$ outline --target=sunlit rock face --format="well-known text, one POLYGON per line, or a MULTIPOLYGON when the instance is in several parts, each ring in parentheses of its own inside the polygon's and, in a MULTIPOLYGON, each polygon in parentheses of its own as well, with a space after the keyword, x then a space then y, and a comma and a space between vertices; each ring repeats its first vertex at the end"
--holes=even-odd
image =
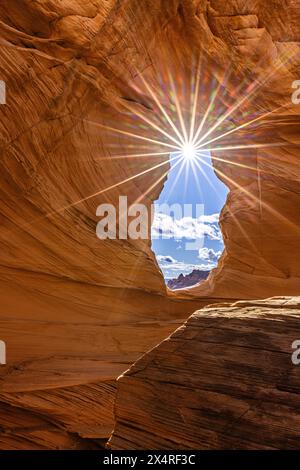
MULTIPOLYGON (((298 20, 300 13, 300 6, 295 2, 232 1, 228 2, 212 0, 207 9, 207 23, 213 38, 212 43, 230 57, 232 73, 227 70, 223 79, 224 88, 238 90, 240 106, 221 125, 226 132, 233 126, 238 127, 238 131, 228 133, 218 142, 219 146, 250 146, 245 148, 213 152, 214 164, 217 174, 230 189, 229 196, 220 217, 220 221, 226 248, 218 266, 207 282, 193 290, 192 295, 202 295, 232 298, 260 298, 272 295, 299 293, 300 275, 298 259, 300 254, 299 172, 299 104, 292 102, 293 82, 299 78, 300 70, 299 53, 300 49, 298 20), (242 127, 247 121, 251 126, 242 127), (265 115, 263 119, 256 118, 265 115)), ((199 13, 198 17, 203 23, 204 17, 199 13)), ((229 104, 235 108, 236 102, 229 104)))
MULTIPOLYGON (((13 0, 0 5, 1 33, 0 79, 6 82, 8 104, 1 106, 1 250, 0 255, 1 339, 7 342, 7 365, 0 369, 0 390, 3 407, 0 448, 12 447, 59 448, 90 446, 88 438, 100 446, 113 427, 112 409, 115 378, 142 354, 172 332, 188 315, 209 301, 201 297, 244 298, 296 293, 299 289, 299 178, 298 145, 299 107, 291 104, 292 82, 298 78, 299 10, 295 1, 266 7, 265 2, 236 2, 173 0, 167 1, 114 0, 86 2, 82 0, 46 1, 13 0), (201 52, 208 80, 214 76, 228 95, 217 95, 215 109, 229 110, 232 105, 231 91, 239 88, 239 100, 252 82, 263 83, 251 101, 244 102, 248 120, 269 111, 275 111, 249 129, 226 135, 221 142, 224 146, 255 144, 255 148, 219 151, 213 154, 232 163, 214 160, 217 175, 232 189, 220 218, 226 249, 219 266, 206 283, 189 291, 190 299, 183 294, 168 294, 148 240, 127 240, 99 241, 96 236, 96 208, 102 202, 117 206, 119 195, 127 195, 129 204, 140 200, 149 207, 161 191, 168 165, 164 156, 137 159, 113 158, 141 152, 162 152, 167 148, 110 131, 110 126, 128 132, 136 131, 145 138, 157 139, 158 132, 139 126, 133 112, 155 120, 153 98, 144 87, 142 91, 135 85, 140 74, 158 89, 157 71, 165 44, 169 54, 162 57, 169 68, 181 66, 187 81, 194 70, 191 65, 201 52), (285 147, 259 148, 266 142, 290 144, 285 147), (12 444, 11 428, 18 437, 12 444), (224 77, 230 63, 233 72, 224 77), (250 169, 234 165, 246 162, 250 169)), ((240 109, 211 133, 215 137, 246 121, 240 109)), ((199 113, 203 116, 211 96, 207 94, 199 113)), ((202 131, 209 131, 210 120, 202 131)))
POLYGON ((149 7, 152 2, 75 1, 2 2, 0 7, 1 29, 1 65, 0 79, 6 81, 7 103, 1 107, 1 250, 0 259, 1 320, 0 337, 7 345, 7 365, 0 368, 1 428, 0 448, 78 448, 103 445, 113 427, 114 379, 147 350, 171 332, 198 306, 203 304, 202 300, 183 301, 167 297, 165 284, 147 240, 99 240, 96 236, 96 209, 100 203, 110 203, 117 207, 119 195, 128 195, 128 205, 141 199, 148 207, 160 192, 168 165, 168 157, 130 160, 123 158, 113 160, 111 156, 122 156, 143 151, 130 138, 103 129, 102 124, 129 130, 133 121, 125 104, 151 112, 146 98, 137 97, 132 85, 133 76, 151 65, 150 47, 154 47, 154 37, 176 14, 176 2, 158 3, 156 8, 149 7), (141 172, 139 179, 131 178, 141 172), (124 179, 127 183, 116 187, 124 179), (88 438, 97 444, 88 444, 88 438))
POLYGON ((202 449, 206 450, 237 449, 298 449, 300 430, 299 400, 300 396, 298 354, 291 344, 300 336, 299 328, 300 308, 299 298, 278 297, 257 301, 245 301, 208 307, 194 313, 185 324, 172 335, 138 361, 117 381, 118 387, 115 406, 116 422, 114 432, 109 442, 109 448, 122 450, 143 449, 202 449))

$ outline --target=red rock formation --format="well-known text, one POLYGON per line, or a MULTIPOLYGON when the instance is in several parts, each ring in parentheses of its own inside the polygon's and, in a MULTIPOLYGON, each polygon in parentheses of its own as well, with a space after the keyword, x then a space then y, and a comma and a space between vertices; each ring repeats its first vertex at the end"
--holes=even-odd
POLYGON ((201 300, 183 301, 167 296, 164 281, 151 250, 149 240, 114 240, 100 241, 96 236, 96 209, 99 204, 108 202, 116 205, 120 194, 128 195, 129 204, 141 198, 148 206, 157 197, 163 183, 161 167, 147 172, 152 166, 168 159, 113 160, 112 156, 132 154, 132 140, 99 127, 103 123, 127 129, 132 123, 128 110, 128 102, 137 110, 147 108, 132 87, 132 76, 149 64, 149 40, 176 12, 169 1, 167 9, 163 2, 145 19, 144 14, 151 2, 144 2, 142 7, 140 1, 108 2, 96 1, 91 5, 81 1, 37 2, 23 1, 2 2, 0 8, 1 47, 0 78, 6 82, 7 104, 1 107, 1 226, 0 289, 1 293, 0 338, 7 344, 7 365, 0 368, 0 400, 4 410, 9 404, 10 422, 0 417, 1 447, 10 447, 12 429, 18 434, 15 447, 64 448, 72 445, 73 437, 100 439, 108 437, 113 427, 112 404, 114 389, 112 381, 142 354, 172 331, 198 306, 208 302, 201 300), (35 428, 35 419, 45 431, 44 438, 29 439, 35 428), (62 437, 53 437, 50 420, 56 430, 61 429, 62 437), (140 172, 146 172, 138 181, 130 178, 140 172), (111 187, 125 179, 127 183, 121 186, 111 187), (13 409, 17 416, 13 424, 13 409), (159 177, 160 185, 153 186, 159 177))
MULTIPOLYGON (((207 12, 208 25, 213 36, 211 42, 217 44, 224 54, 229 54, 232 63, 225 87, 234 87, 242 104, 220 127, 227 132, 231 125, 239 126, 266 113, 265 119, 258 120, 246 129, 241 129, 214 143, 223 146, 252 144, 254 148, 213 152, 214 164, 217 174, 231 190, 220 221, 226 248, 218 267, 211 275, 208 281, 194 290, 193 295, 245 298, 261 298, 273 295, 286 294, 295 295, 299 294, 300 278, 299 265, 296 261, 299 257, 299 181, 299 105, 292 104, 293 82, 300 75, 299 50, 299 29, 295 24, 300 13, 299 5, 294 2, 232 1, 226 2, 211 0, 207 12), (262 148, 256 144, 277 143, 283 146, 262 148), (245 164, 248 168, 236 165, 245 164)), ((228 97, 224 96, 228 107, 228 97)), ((202 25, 204 16, 200 15, 202 25)))
POLYGON ((196 269, 195 269, 190 273, 185 275, 181 274, 176 278, 168 280, 167 286, 171 289, 175 290, 176 289, 180 289, 193 286, 198 283, 203 281, 208 277, 209 273, 209 271, 203 271, 196 269))
POLYGON ((115 407, 116 423, 114 432, 109 442, 109 447, 115 449, 298 449, 300 434, 300 366, 292 363, 292 343, 300 338, 300 298, 272 298, 262 301, 247 301, 205 308, 193 314, 187 322, 172 335, 138 361, 117 381, 118 387, 115 407))

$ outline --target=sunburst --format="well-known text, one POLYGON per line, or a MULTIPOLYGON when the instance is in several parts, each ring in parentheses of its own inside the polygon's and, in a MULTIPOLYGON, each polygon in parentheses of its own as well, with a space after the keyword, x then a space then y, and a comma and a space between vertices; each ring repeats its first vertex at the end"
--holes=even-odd
POLYGON ((118 125, 111 125, 86 118, 78 117, 78 122, 86 122, 88 131, 89 126, 99 128, 99 133, 104 132, 113 135, 113 142, 107 145, 108 156, 95 156, 94 161, 99 163, 111 160, 149 159, 158 158, 160 162, 119 181, 47 213, 44 217, 52 216, 116 188, 165 166, 166 172, 146 188, 140 199, 151 191, 165 176, 169 170, 170 155, 178 160, 176 164, 180 165, 179 174, 192 170, 195 176, 206 165, 212 165, 207 157, 207 151, 215 153, 211 159, 230 165, 253 171, 253 167, 245 164, 216 156, 217 152, 282 146, 289 145, 284 142, 260 142, 247 144, 239 141, 228 145, 228 137, 232 140, 238 135, 241 140, 241 133, 248 129, 255 130, 255 126, 264 121, 279 110, 279 108, 262 112, 255 117, 245 114, 245 109, 275 72, 290 59, 282 58, 281 62, 267 75, 263 82, 256 81, 244 87, 242 83, 234 95, 226 95, 226 99, 230 99, 232 104, 219 111, 216 107, 216 103, 222 103, 222 94, 226 93, 226 85, 231 73, 230 68, 224 72, 223 79, 211 89, 206 77, 202 74, 203 66, 200 59, 192 76, 190 91, 188 99, 176 85, 181 81, 169 70, 164 73, 160 81, 164 83, 164 94, 159 88, 155 88, 142 74, 137 74, 140 85, 134 84, 133 88, 149 98, 154 106, 144 109, 127 100, 123 100, 124 110, 124 120, 120 119, 118 125), (114 149, 121 148, 116 137, 128 139, 124 145, 129 152, 114 154, 114 149), (241 113, 244 112, 243 121, 239 122, 241 113), (202 79, 206 90, 201 89, 202 79))

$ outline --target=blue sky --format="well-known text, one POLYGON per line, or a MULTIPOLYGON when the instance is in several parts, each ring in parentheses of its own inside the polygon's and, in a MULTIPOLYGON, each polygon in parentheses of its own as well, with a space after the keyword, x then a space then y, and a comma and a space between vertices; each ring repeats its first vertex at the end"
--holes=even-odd
MULTIPOLYGON (((165 210, 160 211, 156 208, 152 231, 152 247, 166 280, 177 277, 180 273, 188 274, 195 268, 205 270, 210 270, 215 266, 223 248, 223 242, 218 223, 219 213, 224 204, 228 191, 227 187, 219 180, 210 166, 200 163, 202 171, 196 167, 194 175, 189 163, 185 163, 183 169, 180 174, 180 165, 172 155, 171 160, 171 169, 159 198, 155 203, 160 205, 165 203, 169 205, 178 204, 190 204, 192 208, 192 213, 173 216, 169 217, 165 210), (198 244, 192 249, 188 249, 187 242, 195 239, 197 236, 198 244), (203 204, 203 212, 196 213, 196 204, 203 204), (163 228, 164 240, 161 236, 161 227, 163 228)), ((206 163, 212 164, 208 151, 203 159, 206 163)))

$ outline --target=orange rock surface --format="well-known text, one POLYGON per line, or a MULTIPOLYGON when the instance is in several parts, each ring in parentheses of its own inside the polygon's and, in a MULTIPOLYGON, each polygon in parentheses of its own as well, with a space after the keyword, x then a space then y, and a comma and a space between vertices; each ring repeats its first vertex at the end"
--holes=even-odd
POLYGON ((138 361, 117 381, 118 387, 115 406, 116 425, 108 446, 112 449, 220 449, 298 449, 300 434, 300 365, 292 364, 293 342, 300 339, 300 299, 284 297, 255 301, 241 301, 231 305, 226 304, 205 308, 193 314, 186 323, 168 338, 138 361))

